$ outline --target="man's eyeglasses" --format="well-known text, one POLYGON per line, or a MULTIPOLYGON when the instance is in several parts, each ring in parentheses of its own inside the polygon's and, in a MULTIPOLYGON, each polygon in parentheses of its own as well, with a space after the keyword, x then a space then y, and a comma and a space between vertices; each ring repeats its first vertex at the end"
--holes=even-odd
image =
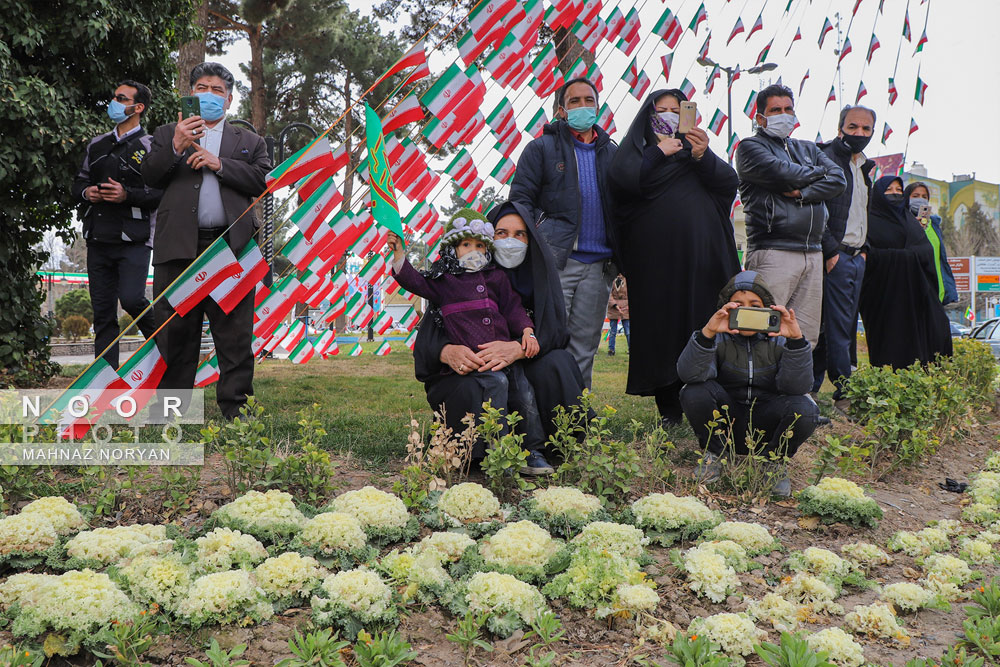
POLYGON ((134 101, 130 98, 124 95, 119 94, 114 96, 115 100, 121 103, 129 102, 134 101))

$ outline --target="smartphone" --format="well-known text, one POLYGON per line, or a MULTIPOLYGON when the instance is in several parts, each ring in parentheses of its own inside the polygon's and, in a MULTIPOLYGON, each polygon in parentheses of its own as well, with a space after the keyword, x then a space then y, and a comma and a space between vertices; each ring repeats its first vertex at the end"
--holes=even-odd
POLYGON ((695 127, 697 115, 697 102, 683 101, 680 103, 679 118, 679 122, 677 130, 677 134, 685 134, 695 127))
POLYGON ((916 216, 917 219, 922 219, 929 218, 931 214, 931 208, 929 204, 922 204, 919 209, 916 216))
POLYGON ((742 331, 771 332, 776 333, 780 331, 780 312, 767 308, 741 307, 729 311, 729 328, 742 331))
POLYGON ((194 96, 185 96, 180 99, 182 113, 182 117, 185 119, 194 116, 200 116, 200 101, 198 97, 194 96))

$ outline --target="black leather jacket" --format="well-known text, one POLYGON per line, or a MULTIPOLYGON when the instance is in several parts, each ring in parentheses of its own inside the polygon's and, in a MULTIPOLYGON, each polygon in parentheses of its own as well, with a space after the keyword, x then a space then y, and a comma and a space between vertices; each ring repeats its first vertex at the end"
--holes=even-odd
POLYGON ((736 165, 740 180, 739 191, 745 214, 749 250, 765 248, 811 252, 819 252, 828 215, 824 202, 840 194, 846 186, 846 179, 842 170, 812 142, 791 139, 779 140, 760 132, 741 141, 737 150, 736 165), (801 198, 786 197, 782 193, 800 190, 801 198))

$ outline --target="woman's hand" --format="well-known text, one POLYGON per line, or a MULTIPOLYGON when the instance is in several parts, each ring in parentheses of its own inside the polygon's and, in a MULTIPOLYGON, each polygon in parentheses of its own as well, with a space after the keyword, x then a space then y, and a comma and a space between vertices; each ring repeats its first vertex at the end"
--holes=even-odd
POLYGON ((706 325, 702 328, 702 333, 705 337, 710 339, 714 338, 716 334, 723 333, 738 334, 739 332, 729 327, 729 312, 734 309, 739 307, 739 303, 730 302, 714 313, 706 325))
POLYGON ((685 136, 688 142, 691 146, 692 157, 696 160, 700 160, 708 149, 709 141, 707 134, 703 129, 695 127, 690 130, 685 136))
POLYGON ((480 367, 479 371, 493 371, 502 369, 518 360, 526 358, 520 342, 516 341, 492 341, 479 345, 479 356, 484 360, 484 364, 480 367))
POLYGON ((771 308, 781 313, 780 332, 768 334, 771 336, 782 336, 789 340, 798 339, 802 338, 803 336, 793 310, 786 309, 784 306, 774 305, 771 308))
POLYGON ((682 150, 683 146, 681 140, 671 137, 666 137, 658 143, 657 147, 663 152, 665 156, 670 156, 682 150))
POLYGON ((456 373, 460 375, 466 375, 480 369, 485 362, 484 358, 466 346, 462 345, 446 344, 442 349, 440 355, 440 361, 448 366, 456 373))

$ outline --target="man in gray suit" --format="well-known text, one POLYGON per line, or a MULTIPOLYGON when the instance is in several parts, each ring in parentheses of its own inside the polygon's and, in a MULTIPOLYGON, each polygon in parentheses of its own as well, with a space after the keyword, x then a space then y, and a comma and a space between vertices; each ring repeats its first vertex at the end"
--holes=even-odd
MULTIPOLYGON (((161 126, 155 131, 151 148, 142 165, 143 178, 149 186, 165 190, 157 212, 153 257, 155 294, 161 294, 216 238, 223 236, 237 256, 260 227, 250 203, 265 190, 265 176, 271 168, 264 140, 254 133, 225 122, 225 115, 232 102, 233 75, 219 63, 205 62, 195 67, 190 74, 191 93, 199 98, 201 113, 185 119, 178 112, 178 122, 161 126)), ((158 333, 159 348, 168 367, 159 385, 164 389, 192 389, 199 356, 203 317, 207 316, 216 346, 220 377, 217 389, 217 401, 223 416, 232 420, 252 393, 253 355, 251 350, 254 295, 252 290, 228 315, 208 297, 181 318, 164 298, 155 304, 157 326, 170 322, 158 333)))

